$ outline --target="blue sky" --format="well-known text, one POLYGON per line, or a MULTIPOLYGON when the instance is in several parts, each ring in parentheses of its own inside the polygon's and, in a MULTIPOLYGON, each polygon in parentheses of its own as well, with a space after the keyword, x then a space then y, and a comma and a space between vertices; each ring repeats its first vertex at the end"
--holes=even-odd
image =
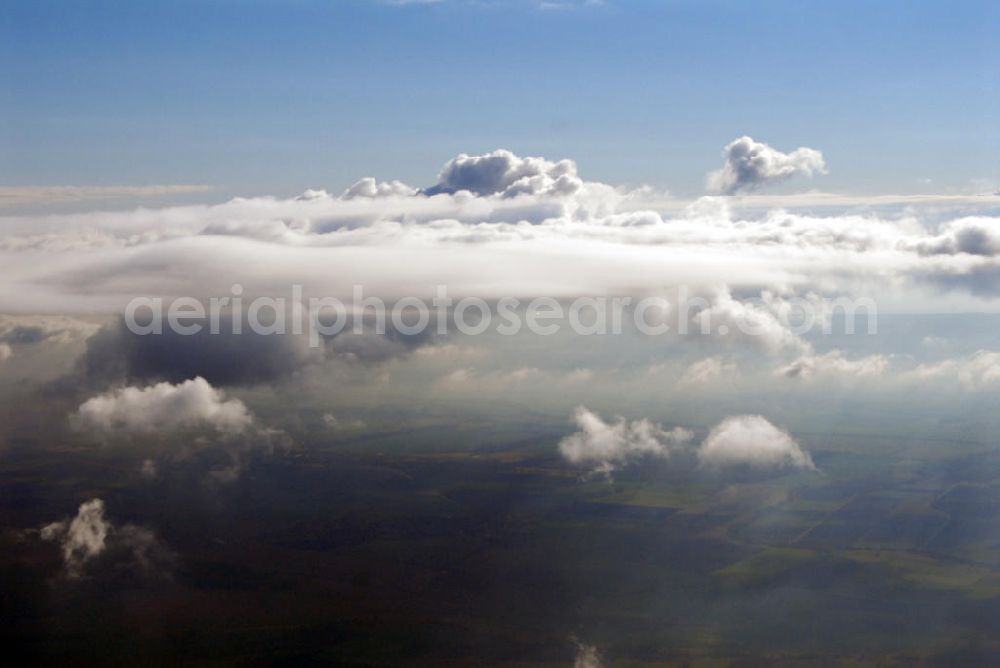
POLYGON ((0 185, 128 185, 200 183, 229 194, 294 193, 309 187, 340 189, 364 174, 428 185, 443 161, 460 152, 479 153, 503 146, 522 154, 577 159, 583 177, 615 183, 648 183, 681 194, 700 194, 706 172, 721 165, 721 147, 743 133, 787 151, 803 144, 823 150, 831 174, 805 187, 859 193, 952 191, 1000 181, 999 9, 995 3, 847 2, 657 2, 617 0, 547 9, 539 1, 477 2, 454 0, 399 6, 367 0, 302 0, 287 2, 5 2, 0 10, 0 185))

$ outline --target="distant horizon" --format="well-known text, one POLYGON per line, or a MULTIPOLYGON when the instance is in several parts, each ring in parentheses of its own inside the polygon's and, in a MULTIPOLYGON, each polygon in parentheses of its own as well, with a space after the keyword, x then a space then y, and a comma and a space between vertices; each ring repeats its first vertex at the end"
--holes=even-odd
POLYGON ((644 0, 545 3, 532 0, 409 2, 308 0, 296 3, 138 3, 129 8, 103 1, 79 7, 57 2, 11 3, 0 23, 0 46, 6 63, 0 186, 205 184, 226 193, 290 195, 307 187, 341 186, 367 175, 413 183, 454 155, 507 148, 521 155, 574 159, 589 178, 612 183, 646 184, 690 198, 703 190, 702 175, 714 167, 723 145, 744 133, 785 150, 815 145, 824 151, 831 170, 823 186, 838 193, 943 192, 1000 188, 996 156, 1000 137, 993 119, 1000 110, 1000 90, 992 77, 1000 52, 990 28, 1000 17, 995 3, 845 3, 827 7, 774 0, 760 3, 661 3, 644 0))

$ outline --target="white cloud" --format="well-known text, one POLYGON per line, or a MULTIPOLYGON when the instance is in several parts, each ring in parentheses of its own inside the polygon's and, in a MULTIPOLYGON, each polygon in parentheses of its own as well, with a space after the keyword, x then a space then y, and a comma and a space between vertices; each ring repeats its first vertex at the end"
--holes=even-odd
POLYGON ((697 452, 699 462, 706 467, 748 466, 756 469, 791 468, 816 469, 811 458, 787 432, 775 426, 761 416, 745 415, 727 418, 713 428, 697 452))
POLYGON ((165 382, 146 387, 124 387, 89 399, 80 406, 74 417, 74 424, 80 428, 109 433, 125 433, 138 434, 207 429, 221 433, 232 434, 244 431, 253 426, 254 420, 244 404, 236 399, 226 400, 224 392, 214 388, 201 377, 174 385, 165 382))
POLYGON ((137 569, 147 574, 160 576, 167 575, 174 557, 160 542, 154 533, 146 528, 130 524, 115 526, 105 516, 105 503, 100 499, 96 498, 81 504, 74 518, 51 523, 41 528, 39 534, 43 540, 58 543, 61 549, 65 573, 68 578, 75 579, 85 575, 90 565, 103 555, 108 555, 115 559, 117 568, 137 569))
POLYGON ((209 476, 220 482, 230 482, 236 479, 245 467, 247 457, 253 452, 271 453, 276 446, 286 447, 290 443, 283 432, 258 425, 254 417, 239 399, 226 399, 225 393, 199 377, 176 384, 164 382, 145 387, 124 387, 87 399, 69 419, 76 430, 108 442, 140 443, 146 451, 166 448, 166 455, 182 459, 195 451, 217 448, 228 456, 229 463, 210 470, 209 476))
MULTIPOLYGON (((719 294, 716 310, 723 316, 758 318, 772 349, 795 343, 770 321, 764 306, 746 306, 744 296, 769 291, 780 295, 899 296, 926 308, 953 308, 954 290, 989 296, 1000 294, 1000 255, 991 255, 995 242, 975 235, 999 226, 995 217, 964 217, 935 224, 912 216, 880 217, 874 214, 801 214, 779 209, 736 215, 736 207, 709 198, 686 208, 681 201, 656 199, 645 189, 627 191, 580 179, 572 162, 520 157, 500 151, 484 156, 460 156, 446 165, 435 197, 417 193, 402 184, 363 179, 340 198, 315 190, 296 198, 239 198, 217 205, 64 215, 0 217, 0 262, 6 277, 0 288, 0 309, 21 312, 120 312, 132 295, 188 295, 203 299, 228 294, 233 283, 242 283, 247 297, 284 291, 294 284, 306 285, 314 294, 350 299, 350 285, 364 284, 366 293, 389 299, 404 296, 431 297, 434 283, 448 283, 449 293, 487 298, 621 294, 639 295, 685 284, 701 294, 719 294)), ((946 206, 995 208, 1000 198, 965 199, 946 206)), ((820 198, 817 207, 843 205, 820 198)), ((771 198, 766 206, 782 206, 783 199, 771 198)))
POLYGON ((824 374, 832 374, 857 377, 873 377, 882 375, 889 367, 889 358, 884 355, 879 354, 867 356, 856 359, 848 359, 841 350, 833 350, 822 355, 811 353, 799 357, 776 371, 776 375, 796 379, 807 379, 824 374))
POLYGON ((417 189, 398 181, 378 182, 374 177, 365 177, 353 184, 342 194, 341 199, 350 200, 357 198, 370 198, 403 197, 417 195, 417 189))
POLYGON ((630 422, 621 417, 612 423, 605 422, 596 414, 581 406, 575 410, 574 419, 579 431, 562 439, 558 447, 564 458, 571 463, 591 467, 596 471, 607 473, 623 466, 630 460, 646 456, 664 458, 669 457, 672 448, 687 442, 693 437, 690 431, 678 427, 668 431, 647 419, 643 419, 630 422))
POLYGON ((769 353, 777 353, 784 349, 803 349, 807 346, 794 331, 786 316, 790 308, 788 300, 768 292, 763 292, 760 299, 736 299, 727 288, 717 288, 703 295, 694 295, 683 305, 691 315, 688 333, 714 337, 724 340, 734 340, 756 344, 769 353))
POLYGON ((1 363, 9 359, 13 356, 13 350, 9 344, 5 343, 0 343, 0 363, 1 363))
POLYGON ((105 544, 110 527, 104 516, 104 502, 99 499, 93 499, 80 505, 77 516, 70 521, 64 520, 46 525, 41 530, 41 537, 45 540, 57 542, 61 545, 64 564, 70 577, 79 577, 86 562, 102 553, 105 549, 105 544))
POLYGON ((570 195, 580 190, 583 184, 577 175, 576 165, 571 159, 553 162, 537 157, 519 157, 509 151, 501 149, 481 156, 460 155, 446 163, 440 174, 438 183, 424 191, 427 195, 452 194, 461 191, 468 191, 480 196, 497 195, 504 197, 513 197, 519 195, 570 195))
POLYGON ((905 375, 903 379, 924 383, 932 381, 938 383, 957 383, 965 390, 982 390, 996 388, 1000 381, 1000 352, 985 350, 979 350, 970 356, 964 358, 944 360, 940 362, 920 365, 905 375))
MULTIPOLYGON (((668 458, 689 444, 693 436, 692 432, 678 427, 669 431, 647 419, 628 421, 621 417, 611 423, 603 421, 600 416, 581 406, 575 410, 574 419, 579 430, 559 441, 559 449, 564 458, 573 465, 586 466, 595 472, 608 474, 633 460, 644 457, 668 458)), ((799 468, 816 469, 811 458, 789 434, 757 414, 728 417, 714 427, 702 443, 693 451, 703 468, 720 468, 743 466, 759 469, 799 468)))
POLYGON ((751 137, 742 136, 726 146, 723 152, 725 163, 721 169, 708 175, 707 183, 710 190, 726 194, 731 194, 745 190, 751 190, 767 184, 783 181, 795 175, 811 176, 815 173, 825 173, 825 163, 821 152, 812 148, 801 147, 787 154, 777 150, 764 143, 755 141, 751 137))

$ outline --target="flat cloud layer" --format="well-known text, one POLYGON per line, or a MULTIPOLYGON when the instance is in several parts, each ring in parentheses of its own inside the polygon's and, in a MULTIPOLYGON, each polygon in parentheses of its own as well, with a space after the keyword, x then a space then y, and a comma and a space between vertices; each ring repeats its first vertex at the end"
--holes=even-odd
MULTIPOLYGON (((681 373, 684 388, 716 386, 747 372, 734 359, 745 346, 771 362, 766 372, 790 383, 843 377, 874 383, 909 365, 905 379, 945 382, 951 373, 964 373, 964 388, 988 387, 991 372, 983 360, 916 362, 901 355, 846 352, 814 345, 783 320, 799 303, 815 304, 823 321, 822 303, 833 299, 874 301, 881 310, 924 311, 993 309, 1000 289, 1000 221, 988 213, 1000 206, 1000 197, 915 205, 913 209, 873 207, 820 214, 779 208, 771 198, 759 212, 738 203, 755 198, 709 197, 684 204, 642 188, 625 189, 581 178, 573 161, 518 156, 502 150, 479 156, 460 155, 443 166, 436 184, 422 191, 402 183, 365 177, 338 196, 315 189, 295 198, 239 198, 216 205, 65 215, 0 217, 0 258, 6 277, 0 288, 0 311, 118 314, 134 295, 208 299, 233 295, 233 284, 241 285, 245 302, 260 294, 289 298, 292 285, 301 284, 308 296, 334 296, 350 303, 354 285, 388 302, 409 295, 429 300, 443 284, 454 298, 471 295, 486 299, 615 295, 663 297, 666 322, 685 322, 708 360, 681 373), (686 309, 676 294, 682 286, 696 306, 686 309)), ((140 389, 164 380, 174 385, 202 376, 214 387, 248 387, 292 380, 341 358, 380 365, 432 340, 346 334, 325 340, 317 352, 292 336, 128 336, 112 327, 91 338, 82 363, 91 395, 122 384, 140 389)), ((38 342, 80 341, 92 335, 97 326, 81 318, 18 315, 0 318, 0 346, 10 347, 3 369, 21 372, 30 361, 29 348, 38 342)), ((735 183, 751 183, 820 168, 820 160, 804 149, 787 155, 742 137, 731 145, 735 183)), ((496 384, 519 382, 515 375, 449 368, 451 388, 471 378, 496 384)), ((572 369, 551 376, 565 384, 572 369)))
MULTIPOLYGON (((628 190, 579 178, 573 162, 518 157, 504 150, 481 156, 459 156, 445 166, 437 184, 423 191, 398 183, 363 179, 339 196, 312 190, 297 198, 238 198, 221 204, 68 215, 0 217, 0 258, 6 279, 0 289, 0 312, 119 312, 134 295, 211 297, 228 294, 235 282, 243 286, 245 296, 287 294, 293 284, 303 284, 308 294, 349 298, 352 285, 364 285, 366 294, 392 299, 404 296, 431 297, 436 284, 447 284, 452 294, 487 298, 649 293, 680 285, 715 294, 838 295, 891 296, 912 305, 944 304, 944 290, 991 299, 1000 291, 1000 246, 995 238, 996 219, 985 214, 923 219, 910 214, 846 213, 815 215, 776 208, 748 217, 735 213, 724 198, 705 198, 685 207, 642 189, 628 190)), ((742 152, 733 149, 732 177, 724 178, 727 191, 819 168, 820 160, 810 153, 780 154, 755 142, 742 152)), ((1000 198, 984 197, 980 208, 998 207, 1000 198)), ((739 309, 740 296, 724 305, 729 310, 739 309)))

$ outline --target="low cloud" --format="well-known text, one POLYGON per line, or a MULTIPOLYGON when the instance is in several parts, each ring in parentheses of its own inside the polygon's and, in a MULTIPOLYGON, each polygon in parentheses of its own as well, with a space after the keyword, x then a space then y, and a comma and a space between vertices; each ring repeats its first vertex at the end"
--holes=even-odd
POLYGON ((128 569, 148 575, 169 576, 175 558, 150 529, 130 524, 116 526, 105 517, 105 503, 99 497, 81 504, 75 517, 51 523, 41 528, 39 534, 43 540, 57 543, 61 550, 66 577, 76 579, 87 575, 100 560, 116 570, 128 569))
POLYGON ((67 573, 71 577, 78 577, 87 561, 103 553, 110 525, 104 518, 104 502, 98 498, 81 504, 75 518, 52 523, 41 528, 41 537, 45 540, 59 543, 67 573))
POLYGON ((789 434, 757 414, 728 417, 714 427, 702 443, 695 448, 689 447, 693 433, 680 427, 669 430, 647 419, 632 421, 619 417, 613 422, 606 422, 597 414, 581 406, 575 410, 574 419, 579 430, 561 440, 558 446, 561 454, 571 464, 590 467, 593 473, 609 474, 635 460, 645 457, 668 459, 673 453, 695 456, 701 468, 712 469, 743 467, 761 470, 791 468, 816 470, 811 458, 789 434))
POLYGON ((786 349, 803 350, 808 346, 793 329, 788 314, 790 302, 784 298, 765 291, 757 299, 737 299, 728 288, 719 288, 707 292, 703 295, 694 294, 684 306, 690 315, 688 333, 725 341, 756 345, 766 352, 774 354, 786 349))
POLYGON ((709 174, 707 178, 708 189, 725 194, 732 194, 742 191, 752 190, 762 186, 783 181, 796 175, 811 176, 816 173, 826 173, 825 162, 821 152, 811 148, 801 147, 787 154, 777 150, 762 142, 758 142, 747 136, 742 136, 726 146, 723 152, 725 163, 722 168, 709 174))
POLYGON ((834 350, 821 355, 811 353, 799 357, 776 371, 774 375, 795 379, 810 379, 824 374, 864 378, 879 376, 885 373, 889 366, 889 357, 879 354, 867 356, 856 359, 849 359, 841 350, 834 350))
POLYGON ((1000 352, 985 350, 978 350, 974 354, 963 358, 944 360, 940 362, 919 365, 903 377, 907 380, 923 383, 931 381, 941 384, 950 384, 957 383, 963 389, 972 391, 994 389, 1000 384, 1000 352))
POLYGON ((536 157, 519 157, 509 151, 501 149, 484 155, 476 156, 462 154, 447 162, 440 173, 438 183, 422 192, 427 195, 451 194, 466 190, 480 196, 497 195, 504 197, 513 197, 519 195, 570 195, 580 190, 583 184, 577 175, 576 164, 570 160, 551 161, 536 157))
POLYGON ((816 470, 810 457, 787 432, 777 427, 761 416, 745 415, 727 418, 713 428, 699 448, 697 453, 700 464, 706 468, 747 467, 758 469, 771 469, 794 468, 816 470))
POLYGON ((254 420, 244 404, 237 399, 226 400, 223 392, 214 388, 203 378, 199 377, 176 385, 164 382, 147 387, 124 387, 92 398, 83 403, 73 417, 74 425, 81 429, 107 433, 140 434, 208 430, 226 434, 236 434, 253 427, 254 420))
MULTIPOLYGON (((177 384, 161 383, 144 387, 129 386, 112 390, 88 399, 70 417, 71 425, 78 431, 108 443, 142 444, 144 453, 159 450, 170 459, 184 459, 195 453, 221 452, 229 459, 226 465, 214 464, 209 476, 219 482, 231 482, 238 478, 251 454, 257 452, 271 453, 277 446, 285 447, 290 443, 283 431, 262 427, 239 399, 227 399, 225 394, 200 377, 177 384)), ((148 458, 142 465, 144 474, 150 467, 156 472, 156 462, 148 458)))
POLYGON ((609 473, 623 466, 631 460, 643 457, 668 458, 673 448, 689 441, 693 436, 691 432, 679 427, 667 430, 647 419, 628 421, 621 416, 611 423, 606 422, 597 414, 581 406, 575 410, 574 419, 579 431, 562 439, 558 447, 564 458, 572 464, 592 467, 595 472, 609 473))

